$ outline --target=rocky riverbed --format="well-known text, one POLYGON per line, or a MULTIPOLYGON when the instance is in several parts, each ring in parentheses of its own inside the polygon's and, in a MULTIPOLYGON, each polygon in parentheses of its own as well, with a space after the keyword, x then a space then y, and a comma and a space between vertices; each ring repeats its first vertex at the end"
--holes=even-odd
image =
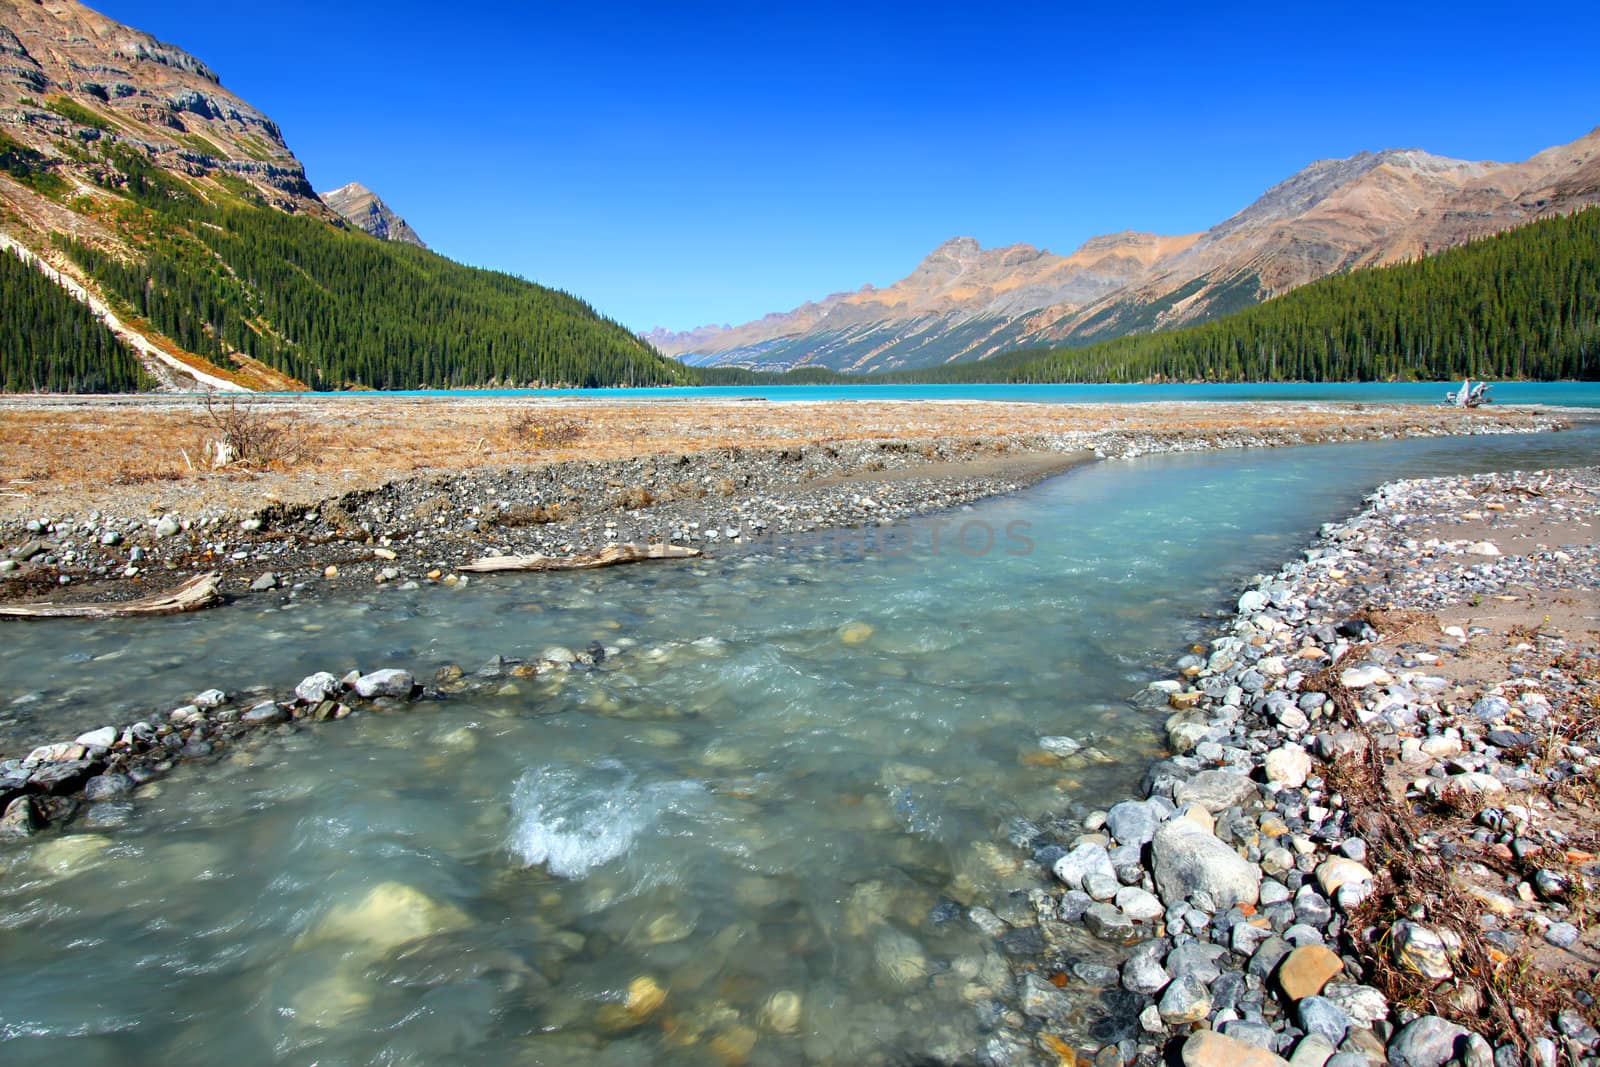
MULTIPOLYGON (((1600 1062, 1595 993, 1600 984, 1600 925, 1592 905, 1600 877, 1596 772, 1600 765, 1600 546, 1600 467, 1587 470, 1399 482, 1382 487, 1355 519, 1325 528, 1304 557, 1244 593, 1227 632, 1180 660, 1181 678, 1153 684, 1146 700, 1165 706, 1172 756, 1148 769, 1145 794, 1084 815, 1074 834, 1042 833, 1035 856, 1058 885, 1029 895, 1034 915, 1011 919, 1039 930, 1047 962, 1020 977, 1016 1012, 985 1051, 990 1063, 1035 1063, 1041 1051, 1072 1062, 1057 1033, 1095 996, 1114 1009, 1100 1029, 1096 1064, 1157 1063, 1176 1056, 1189 1067, 1289 1064, 1299 1067, 1431 1067, 1600 1062), (1123 950, 1121 968, 1073 960, 1080 929, 1123 950)), ((972 920, 1007 938, 1016 931, 981 908, 972 920)))
POLYGON ((787 447, 738 447, 599 460, 568 460, 521 467, 490 466, 401 478, 309 500, 270 476, 251 492, 249 472, 214 474, 198 494, 159 489, 134 495, 105 486, 71 495, 71 509, 32 513, 13 507, 0 522, 0 599, 119 599, 168 587, 196 573, 219 571, 227 594, 302 592, 338 586, 458 582, 454 567, 484 555, 585 552, 623 541, 660 541, 714 548, 809 535, 826 530, 881 526, 1019 489, 1080 462, 1154 453, 1482 433, 1528 433, 1562 428, 1566 420, 1537 410, 1498 412, 1494 418, 1375 408, 1353 411, 1322 405, 1240 413, 1239 426, 1174 421, 1170 429, 1116 425, 1100 429, 878 440, 819 440, 787 447))

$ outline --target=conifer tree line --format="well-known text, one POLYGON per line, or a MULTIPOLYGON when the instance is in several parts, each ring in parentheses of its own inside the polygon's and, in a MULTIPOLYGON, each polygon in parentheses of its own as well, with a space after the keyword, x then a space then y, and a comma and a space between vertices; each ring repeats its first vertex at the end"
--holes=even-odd
POLYGON ((1126 336, 1081 347, 1018 351, 983 361, 889 375, 881 379, 906 382, 1037 382, 1457 380, 1461 378, 1555 380, 1600 378, 1600 207, 1543 220, 1408 263, 1327 277, 1253 307, 1201 325, 1152 334, 1126 336))
POLYGON ((0 253, 0 392, 128 392, 149 385, 138 358, 90 310, 32 264, 23 261, 16 253, 0 253))
POLYGON ((78 241, 58 237, 58 243, 110 294, 183 347, 227 367, 229 352, 241 351, 316 388, 366 387, 384 389, 471 387, 489 384, 598 386, 691 383, 694 374, 575 297, 507 274, 466 267, 431 252, 230 197, 211 203, 125 149, 114 160, 123 182, 118 191, 145 208, 149 216, 142 257, 131 261, 78 241))

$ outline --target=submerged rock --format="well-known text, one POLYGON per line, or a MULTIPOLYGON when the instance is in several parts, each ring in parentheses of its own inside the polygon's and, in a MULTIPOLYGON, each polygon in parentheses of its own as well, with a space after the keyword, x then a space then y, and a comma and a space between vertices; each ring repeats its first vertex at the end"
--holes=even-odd
POLYGON ((397 882, 386 882, 372 888, 356 903, 337 906, 329 911, 303 939, 307 942, 338 941, 360 944, 380 955, 409 942, 466 927, 469 923, 468 916, 452 905, 439 902, 412 886, 397 882))

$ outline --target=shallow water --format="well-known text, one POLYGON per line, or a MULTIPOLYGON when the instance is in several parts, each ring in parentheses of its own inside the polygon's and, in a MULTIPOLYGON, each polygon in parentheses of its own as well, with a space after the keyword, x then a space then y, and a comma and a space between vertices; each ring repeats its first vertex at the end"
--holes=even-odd
MULTIPOLYGON (((414 396, 512 396, 652 400, 720 399, 758 397, 775 402, 857 400, 978 400, 1045 403, 1091 403, 1259 401, 1312 401, 1441 404, 1448 393, 1460 387, 1460 381, 1440 383, 1342 383, 1134 384, 996 384, 892 385, 867 383, 829 386, 750 386, 590 389, 422 391, 399 394, 414 396)), ((1504 382, 1493 385, 1492 396, 1500 404, 1539 404, 1576 407, 1600 407, 1600 382, 1504 382)), ((338 393, 339 398, 384 397, 394 393, 338 393)))
MULTIPOLYGON (((8 628, 0 694, 10 736, 61 735, 175 706, 202 687, 262 682, 281 692, 311 670, 403 665, 419 671, 599 642, 619 649, 600 669, 505 680, 489 691, 324 725, 181 770, 96 819, 125 824, 0 850, 0 1053, 8 1064, 190 1062, 364 1064, 865 1064, 971 1048, 1006 963, 994 945, 941 902, 986 903, 1003 911, 1038 878, 1023 843, 1054 816, 1083 814, 1131 790, 1158 746, 1162 718, 1128 702, 1256 572, 1271 569, 1387 477, 1595 462, 1600 436, 1593 427, 1564 434, 1151 457, 1097 465, 944 519, 936 552, 931 523, 906 524, 893 553, 864 548, 862 536, 678 565, 483 580, 458 591, 379 589, 365 602, 332 599, 273 610, 258 602, 176 619, 8 628), (1037 747, 1047 734, 1083 740, 1085 751, 1058 762, 1037 747)), ((1085 1027, 1101 1012, 1085 990, 1085 1027)))

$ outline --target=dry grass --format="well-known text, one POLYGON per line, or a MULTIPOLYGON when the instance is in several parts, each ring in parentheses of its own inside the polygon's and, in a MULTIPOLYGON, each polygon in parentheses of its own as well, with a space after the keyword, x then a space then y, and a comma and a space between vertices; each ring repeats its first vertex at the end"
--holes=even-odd
MULTIPOLYGON (((155 397, 138 401, 0 400, 0 470, 42 472, 30 485, 0 484, 0 516, 77 509, 107 494, 107 471, 117 472, 126 492, 165 486, 173 498, 197 496, 227 504, 265 496, 305 502, 410 474, 581 458, 606 459, 748 447, 792 448, 846 441, 983 440, 1038 434, 1102 431, 1190 439, 1244 432, 1292 431, 1314 440, 1401 430, 1417 424, 1459 425, 1464 416, 1441 409, 1371 408, 1359 412, 1331 405, 1237 404, 1106 404, 1082 405, 854 402, 807 403, 540 401, 501 399, 366 396, 256 400, 264 414, 297 416, 305 444, 290 470, 206 472, 197 455, 186 463, 178 444, 192 441, 198 402, 155 397)), ((1466 416, 1478 423, 1515 422, 1530 417, 1510 410, 1466 416)))

